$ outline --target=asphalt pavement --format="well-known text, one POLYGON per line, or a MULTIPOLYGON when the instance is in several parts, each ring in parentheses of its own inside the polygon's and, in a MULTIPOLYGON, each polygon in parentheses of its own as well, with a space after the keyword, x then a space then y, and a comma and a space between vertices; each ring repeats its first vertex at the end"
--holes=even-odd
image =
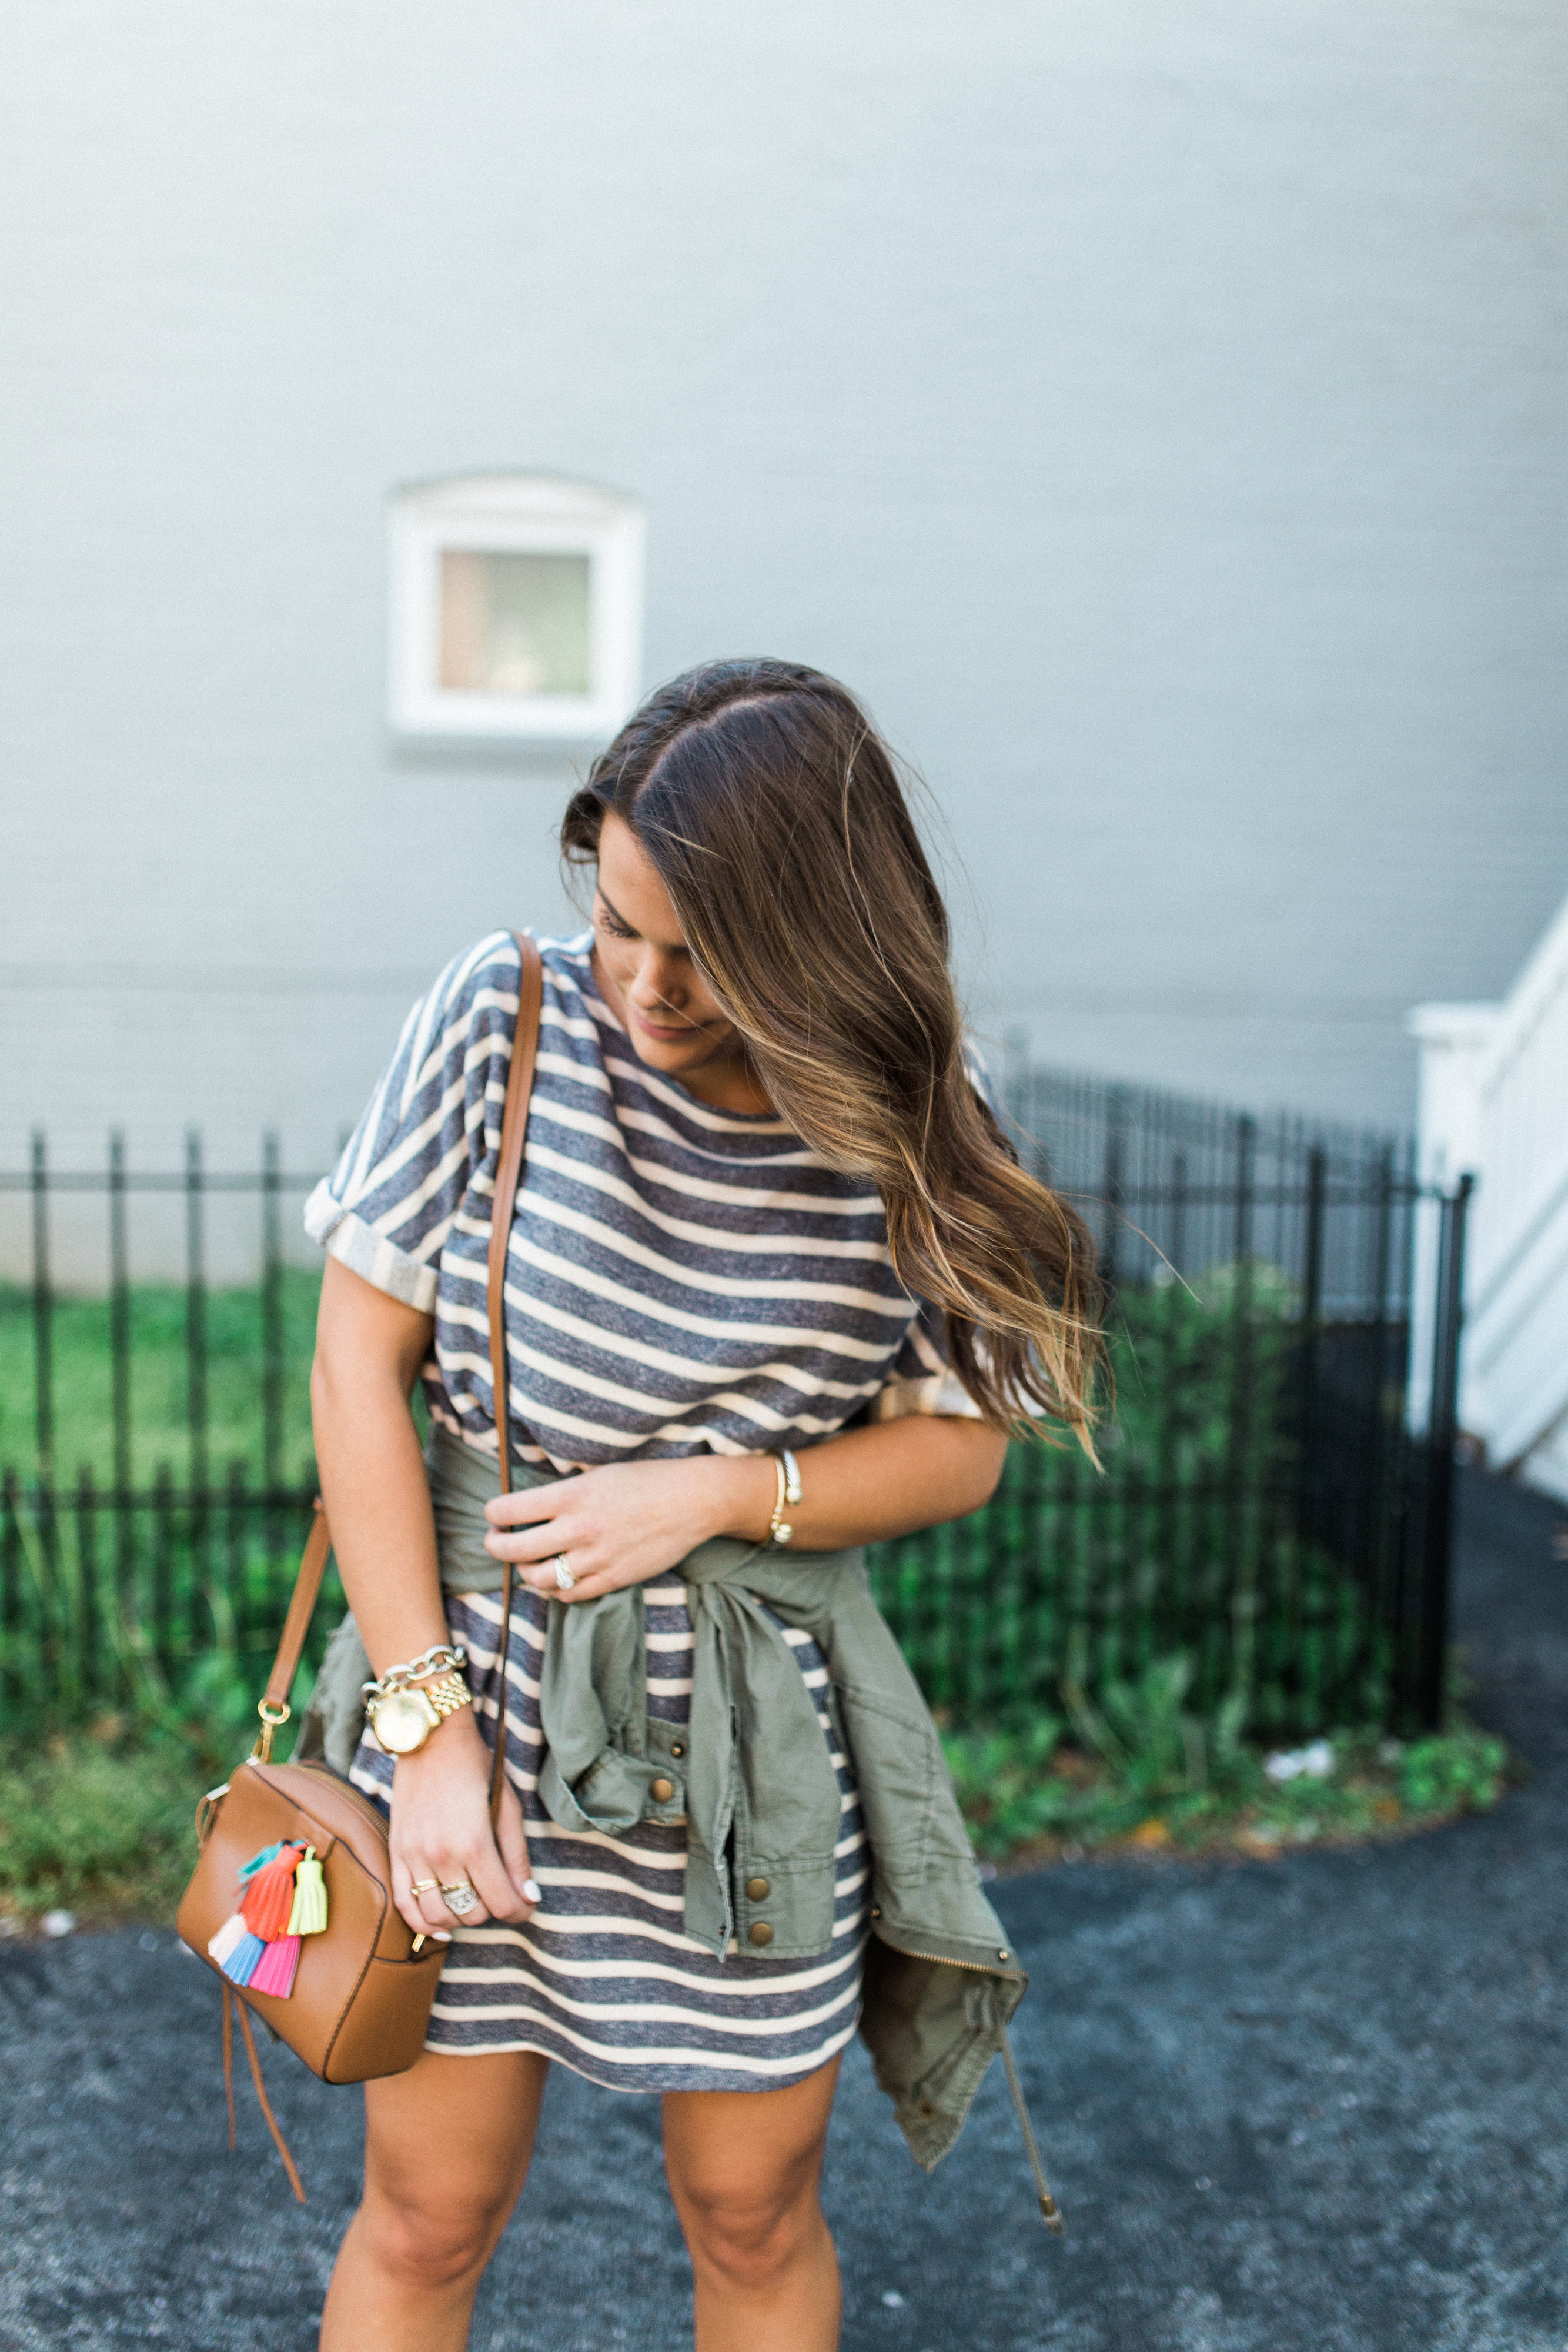
MULTIPOLYGON (((857 2048, 835 2112, 825 2197, 844 2261, 850 2352, 1564 2352, 1568 2343, 1568 2118, 1562 2092, 1568 1923, 1568 1562, 1552 1556, 1557 1509, 1517 1489, 1466 1479, 1457 1620, 1476 1678, 1475 1712, 1512 1738, 1534 1773, 1492 1816, 1360 1853, 1297 1852, 1274 1864, 1088 1863, 997 1883, 998 1906, 1034 1979, 1015 2036, 1046 2160, 1071 2233, 1058 2243, 1040 2225, 1000 2071, 994 2068, 957 2149, 928 2181, 914 2168, 857 2048)), ((296 2207, 245 2084, 239 2155, 225 2152, 215 1986, 164 1930, 0 1947, 0 2348, 168 2345, 211 2352, 308 2352, 336 2243, 357 2194, 361 2103, 270 2049, 268 2080, 311 2194, 296 2207)), ((602 2094, 556 2069, 532 2179, 484 2289, 472 2340, 484 2352, 671 2352, 691 2342, 687 2270, 659 2169, 657 2101, 602 2094)))

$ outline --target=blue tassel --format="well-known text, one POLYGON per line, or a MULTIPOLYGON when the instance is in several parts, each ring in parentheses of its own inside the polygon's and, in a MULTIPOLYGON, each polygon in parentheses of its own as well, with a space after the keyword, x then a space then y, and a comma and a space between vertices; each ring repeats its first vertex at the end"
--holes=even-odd
POLYGON ((256 1966, 267 1947, 262 1939, 248 1933, 243 1941, 237 1945, 227 1959, 222 1964, 222 1971, 231 1982, 239 1987, 247 1987, 256 1966))

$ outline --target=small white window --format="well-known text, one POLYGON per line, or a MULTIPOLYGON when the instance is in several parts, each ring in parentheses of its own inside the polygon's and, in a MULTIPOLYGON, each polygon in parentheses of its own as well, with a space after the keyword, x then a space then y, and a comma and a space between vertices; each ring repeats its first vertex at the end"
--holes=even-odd
POLYGON ((548 740, 598 739, 612 734, 634 706, 640 690, 644 519, 636 503, 595 488, 546 477, 476 477, 413 488, 395 497, 391 512, 391 717, 395 729, 409 735, 548 740))

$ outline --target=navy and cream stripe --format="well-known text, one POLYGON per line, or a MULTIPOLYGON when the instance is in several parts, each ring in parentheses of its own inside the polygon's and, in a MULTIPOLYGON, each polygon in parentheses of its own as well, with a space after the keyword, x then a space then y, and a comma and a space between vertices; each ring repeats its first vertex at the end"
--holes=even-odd
MULTIPOLYGON (((831 1170, 777 1118, 714 1110, 642 1064, 592 983, 589 933, 572 942, 542 941, 545 999, 523 1176, 509 1244, 506 1311, 512 1410, 526 1457, 560 1467, 702 1452, 749 1453, 824 1438, 861 1412, 974 1412, 944 1362, 941 1317, 908 1295, 892 1268, 881 1198, 863 1181, 831 1170)), ((435 1318, 434 1348, 423 1381, 434 1418, 489 1453, 496 1442, 485 1301, 489 1215, 517 1000, 518 952, 511 935, 498 932, 454 962, 409 1017, 394 1057, 335 1171, 307 1205, 307 1229, 355 1272, 435 1318)))

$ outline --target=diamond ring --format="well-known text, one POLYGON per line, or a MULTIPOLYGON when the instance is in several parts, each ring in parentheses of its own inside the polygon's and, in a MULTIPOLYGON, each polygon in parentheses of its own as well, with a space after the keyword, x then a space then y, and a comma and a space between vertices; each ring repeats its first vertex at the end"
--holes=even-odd
POLYGON ((575 1587, 577 1580, 565 1554, 557 1554, 549 1564, 553 1568, 557 1587, 562 1591, 570 1591, 575 1587))
POLYGON ((466 1882, 459 1882, 452 1885, 443 1885, 441 1890, 451 1911, 461 1917, 476 1908, 478 1899, 473 1887, 466 1882))

